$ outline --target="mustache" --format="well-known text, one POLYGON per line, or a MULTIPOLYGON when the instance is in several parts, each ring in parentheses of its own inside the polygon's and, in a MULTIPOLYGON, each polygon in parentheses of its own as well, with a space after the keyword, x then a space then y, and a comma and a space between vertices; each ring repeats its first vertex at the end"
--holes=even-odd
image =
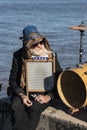
POLYGON ((41 49, 37 51, 38 50, 30 49, 30 51, 31 55, 42 56, 49 54, 51 51, 49 51, 45 48, 41 48, 41 49))

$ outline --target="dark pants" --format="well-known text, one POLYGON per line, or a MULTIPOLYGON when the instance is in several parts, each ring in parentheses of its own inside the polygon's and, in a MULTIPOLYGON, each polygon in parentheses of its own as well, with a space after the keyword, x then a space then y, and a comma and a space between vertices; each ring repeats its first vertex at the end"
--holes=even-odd
POLYGON ((18 97, 14 98, 12 101, 12 106, 11 104, 13 113, 12 115, 13 125, 12 130, 36 130, 36 128, 38 124, 41 112, 45 110, 49 105, 49 103, 41 104, 39 102, 35 101, 33 102, 33 106, 31 107, 27 107, 23 106, 23 104, 20 98, 18 97))

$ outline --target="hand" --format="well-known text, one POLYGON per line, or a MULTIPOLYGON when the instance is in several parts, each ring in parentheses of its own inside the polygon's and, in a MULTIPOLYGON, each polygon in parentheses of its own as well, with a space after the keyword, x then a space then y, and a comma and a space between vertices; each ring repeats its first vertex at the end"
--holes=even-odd
POLYGON ((49 102, 51 99, 52 98, 48 95, 39 95, 35 97, 35 100, 41 103, 41 104, 49 102))
POLYGON ((28 107, 32 106, 32 102, 30 100, 26 95, 22 94, 20 96, 22 100, 24 105, 28 107))

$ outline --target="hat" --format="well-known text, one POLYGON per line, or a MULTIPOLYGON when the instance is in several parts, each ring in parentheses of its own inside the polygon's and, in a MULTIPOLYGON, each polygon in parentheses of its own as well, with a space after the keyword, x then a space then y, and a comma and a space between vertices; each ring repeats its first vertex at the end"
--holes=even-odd
POLYGON ((31 33, 29 37, 30 38, 26 46, 28 46, 29 49, 33 45, 42 41, 42 40, 45 41, 45 37, 37 33, 31 33), (44 39, 44 40, 43 39, 44 39))
POLYGON ((26 26, 23 30, 23 39, 24 41, 28 41, 28 40, 32 39, 32 40, 38 37, 40 37, 40 35, 36 27, 32 25, 30 25, 26 26), (35 33, 35 37, 33 34, 33 37, 29 35, 31 35, 31 33, 35 33))
POLYGON ((37 43, 38 42, 39 42, 44 38, 46 38, 44 36, 40 35, 36 27, 32 25, 30 25, 26 26, 23 30, 23 40, 24 42, 28 41, 28 45, 27 45, 29 49, 32 45, 33 45, 37 43))

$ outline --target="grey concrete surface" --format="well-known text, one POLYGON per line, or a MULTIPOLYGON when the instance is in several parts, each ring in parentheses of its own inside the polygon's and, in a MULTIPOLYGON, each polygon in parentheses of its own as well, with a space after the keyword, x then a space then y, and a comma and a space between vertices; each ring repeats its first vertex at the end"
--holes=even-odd
POLYGON ((86 121, 83 121, 74 117, 73 117, 65 112, 61 110, 56 109, 52 107, 48 107, 42 114, 40 118, 40 121, 38 126, 36 130, 87 130, 87 125, 86 121))

